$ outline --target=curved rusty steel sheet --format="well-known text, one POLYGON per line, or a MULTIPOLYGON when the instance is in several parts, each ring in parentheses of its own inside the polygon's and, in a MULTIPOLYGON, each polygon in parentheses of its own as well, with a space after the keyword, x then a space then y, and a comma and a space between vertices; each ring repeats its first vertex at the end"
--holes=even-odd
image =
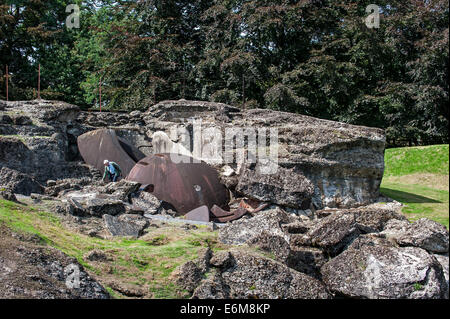
POLYGON ((123 139, 118 137, 114 131, 110 129, 102 129, 88 132, 78 137, 77 142, 80 153, 86 163, 95 167, 101 171, 105 170, 103 163, 105 159, 115 162, 120 166, 123 176, 127 176, 136 163, 138 161, 145 157, 143 153, 123 139))
POLYGON ((224 223, 239 219, 243 216, 249 212, 244 208, 242 207, 239 207, 235 210, 231 212, 227 212, 223 210, 216 206, 214 206, 211 210, 211 212, 213 216, 211 220, 215 222, 222 223, 224 223))
POLYGON ((164 154, 158 154, 147 157, 138 162, 130 172, 126 179, 148 185, 153 185, 153 194, 159 199, 169 203, 176 209, 179 215, 184 215, 195 209, 205 205, 210 208, 216 205, 222 207, 226 207, 229 201, 229 194, 225 186, 220 183, 217 171, 204 162, 196 163, 193 158, 182 155, 175 155, 181 160, 181 164, 172 162, 171 154, 166 153, 164 154))
POLYGON ((231 212, 224 210, 221 208, 215 205, 211 208, 211 214, 213 218, 215 218, 228 217, 233 216, 233 212, 231 212))
POLYGON ((249 213, 254 214, 259 212, 270 206, 270 204, 268 203, 263 203, 256 200, 250 200, 252 199, 244 200, 244 199, 240 201, 239 207, 245 208, 249 213))

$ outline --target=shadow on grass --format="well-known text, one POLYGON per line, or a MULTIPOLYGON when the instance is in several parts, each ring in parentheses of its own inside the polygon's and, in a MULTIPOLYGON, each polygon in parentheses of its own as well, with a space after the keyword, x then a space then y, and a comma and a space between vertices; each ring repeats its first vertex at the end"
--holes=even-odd
POLYGON ((429 198, 412 193, 405 192, 382 187, 380 190, 382 194, 400 202, 407 203, 441 203, 443 202, 430 198, 429 198))

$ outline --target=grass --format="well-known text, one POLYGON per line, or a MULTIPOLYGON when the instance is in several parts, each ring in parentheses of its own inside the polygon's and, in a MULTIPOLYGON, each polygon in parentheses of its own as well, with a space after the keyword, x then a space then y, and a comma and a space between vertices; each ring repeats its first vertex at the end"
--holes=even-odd
MULTIPOLYGON (((186 298, 190 296, 174 283, 171 276, 176 267, 190 260, 196 259, 200 250, 210 246, 213 251, 224 249, 217 241, 217 232, 211 232, 204 227, 188 231, 175 227, 149 228, 148 233, 139 239, 118 238, 110 240, 90 237, 70 230, 63 225, 58 217, 41 209, 0 199, 0 222, 17 231, 38 235, 43 243, 52 246, 77 259, 108 291, 115 298, 125 298, 125 296, 110 286, 111 280, 124 284, 144 289, 147 298, 186 298), (97 263, 85 259, 86 254, 94 249, 103 251, 112 261, 97 263)), ((448 145, 393 149, 388 149, 385 156, 386 168, 381 190, 383 194, 406 204, 402 211, 412 221, 426 216, 449 227, 448 145)), ((275 258, 272 253, 266 255, 270 258, 275 258)))
POLYGON ((396 176, 402 176, 414 174, 422 174, 449 175, 449 145, 435 145, 433 146, 397 148, 386 150, 385 157, 385 161, 386 165, 385 170, 385 177, 396 176))
POLYGON ((381 193, 406 205, 401 211, 412 221, 425 217, 429 218, 449 227, 449 145, 436 145, 432 146, 388 149, 385 154, 385 172, 381 187, 381 193))
MULTIPOLYGON (((170 227, 151 228, 149 232, 139 239, 118 238, 110 240, 95 238, 71 231, 64 227, 59 218, 52 214, 32 207, 6 201, 0 199, 0 223, 4 223, 9 227, 16 231, 38 235, 43 242, 62 251, 68 255, 74 257, 116 298, 125 298, 122 294, 107 285, 111 280, 136 287, 145 290, 146 298, 186 298, 190 296, 174 283, 170 276, 178 266, 190 260, 196 259, 200 250, 211 245, 215 247, 217 233, 202 229, 186 231, 175 227, 170 227), (110 257, 111 262, 91 262, 85 259, 85 254, 95 249, 103 251, 110 257)), ((215 251, 221 248, 213 247, 215 251)))

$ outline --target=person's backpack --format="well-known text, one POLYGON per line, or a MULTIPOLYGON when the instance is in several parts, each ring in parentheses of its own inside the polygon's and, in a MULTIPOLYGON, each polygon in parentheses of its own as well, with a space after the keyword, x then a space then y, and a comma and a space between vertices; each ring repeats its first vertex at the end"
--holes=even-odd
POLYGON ((113 162, 111 162, 111 166, 112 164, 113 166, 116 170, 117 171, 119 176, 121 176, 122 172, 120 167, 117 163, 113 162))

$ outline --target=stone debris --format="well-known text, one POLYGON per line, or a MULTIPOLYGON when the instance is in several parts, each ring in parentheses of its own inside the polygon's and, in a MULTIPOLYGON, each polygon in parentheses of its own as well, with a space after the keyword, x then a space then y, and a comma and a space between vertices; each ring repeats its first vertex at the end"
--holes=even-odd
MULTIPOLYGON (((296 271, 282 264, 271 259, 250 253, 235 251, 222 252, 214 253, 209 264, 211 274, 208 279, 198 280, 201 274, 198 268, 191 269, 182 267, 181 272, 186 271, 195 271, 197 275, 194 280, 190 281, 190 290, 197 285, 193 293, 192 298, 197 299, 250 299, 326 299, 330 297, 324 285, 318 280, 305 274, 296 271)), ((186 278, 186 275, 181 275, 182 278, 186 278)))
MULTIPOLYGON (((380 204, 379 190, 384 168, 385 135, 382 130, 317 119, 312 117, 269 110, 242 110, 220 103, 179 100, 159 102, 147 111, 122 114, 83 112, 76 106, 64 102, 41 101, 0 102, 0 197, 9 200, 17 200, 14 194, 30 196, 37 201, 54 199, 55 210, 83 233, 102 238, 118 236, 137 238, 143 235, 148 227, 163 227, 168 224, 179 225, 181 231, 188 231, 204 225, 219 233, 219 242, 237 247, 213 253, 208 249, 197 259, 180 266, 171 277, 195 298, 374 298, 448 298, 448 253, 449 233, 445 227, 425 218, 410 224, 397 210, 401 205, 395 202, 380 204), (110 132, 129 155, 151 156, 157 150, 180 150, 186 155, 192 155, 181 143, 181 139, 166 134, 170 128, 180 125, 192 131, 183 120, 194 117, 208 127, 214 127, 223 133, 231 127, 276 129, 278 133, 278 161, 267 160, 254 163, 244 160, 234 164, 209 162, 233 199, 229 210, 244 209, 248 212, 241 219, 226 223, 205 223, 177 218, 178 211, 142 188, 149 186, 123 179, 117 183, 102 183, 102 171, 83 163, 77 144, 78 137, 98 129, 114 129, 110 132), (265 174, 275 169, 274 174, 265 174)), ((80 265, 56 250, 50 254, 39 246, 39 237, 22 248, 12 238, 0 242, 0 269, 11 269, 0 274, 0 297, 61 298, 109 298, 108 293, 84 271, 80 265), (72 263, 80 267, 82 281, 81 290, 71 290, 63 287, 64 268, 72 263), (19 278, 28 278, 26 284, 19 278)), ((146 294, 137 287, 112 282, 109 287, 127 296, 140 297, 146 294)), ((104 252, 93 250, 83 257, 87 260, 100 263, 110 260, 104 252)), ((244 154, 251 157, 251 152, 236 148, 233 155, 244 154)))
POLYGON ((341 296, 353 298, 388 299, 438 299, 445 298, 447 293, 447 285, 442 267, 434 256, 429 254, 424 250, 414 247, 397 247, 388 240, 367 235, 363 235, 354 241, 348 249, 341 254, 324 265, 321 269, 323 281, 331 291, 341 296))
POLYGON ((134 182, 125 180, 120 180, 119 182, 115 183, 110 183, 106 185, 103 189, 103 193, 110 194, 114 197, 122 201, 127 202, 131 202, 131 198, 132 194, 138 192, 142 184, 134 182))
POLYGON ((445 226, 426 218, 423 218, 411 223, 405 220, 397 221, 399 220, 390 220, 382 234, 389 238, 394 240, 401 246, 410 246, 419 247, 433 253, 448 253, 449 249, 449 233, 445 226))
POLYGON ((100 250, 92 250, 84 256, 84 259, 87 260, 95 262, 106 262, 111 260, 112 259, 108 257, 106 253, 100 250))
POLYGON ((219 240, 225 244, 236 245, 243 244, 255 237, 259 236, 261 232, 266 231, 271 234, 280 236, 289 242, 289 237, 284 233, 281 225, 290 223, 294 220, 279 208, 275 209, 268 210, 258 213, 255 217, 248 219, 242 219, 234 221, 221 228, 219 234, 219 240))
POLYGON ((7 168, 8 167, 2 167, 0 170, 0 189, 3 188, 9 189, 13 193, 25 195, 29 196, 33 193, 43 193, 44 187, 33 178, 16 170, 7 168))
POLYGON ((142 235, 144 230, 149 224, 147 219, 138 215, 133 215, 125 214, 118 217, 113 216, 105 214, 103 218, 106 227, 110 234, 115 237, 119 236, 124 237, 130 237, 137 238, 142 235))
POLYGON ((106 290, 84 270, 83 266, 79 264, 75 258, 70 258, 60 251, 48 246, 44 246, 37 241, 27 241, 16 239, 17 236, 4 226, 0 226, 0 299, 18 298, 33 299, 109 299, 110 295, 106 290), (70 276, 74 273, 78 275, 79 281, 71 281, 70 276))
MULTIPOLYGON (((219 229, 219 240, 227 244, 255 247, 264 255, 268 253, 277 261, 289 268, 319 280, 334 297, 367 298, 412 298, 417 299, 448 298, 448 249, 446 255, 436 254, 435 249, 445 253, 445 238, 448 238, 448 230, 440 225, 429 220, 421 220, 412 224, 395 211, 372 206, 357 209, 339 210, 330 210, 326 217, 305 221, 278 208, 261 212, 252 218, 235 221, 219 229), (426 228, 422 237, 418 237, 417 225, 426 228), (399 236, 394 238, 393 231, 399 236)), ((224 283, 222 276, 203 281, 195 291, 192 297, 229 298, 228 282, 224 283)), ((218 253, 211 259, 210 264, 221 271, 230 267, 232 253, 218 253)))
POLYGON ((14 202, 17 202, 17 199, 14 193, 11 191, 7 189, 0 189, 0 197, 6 200, 14 202))

